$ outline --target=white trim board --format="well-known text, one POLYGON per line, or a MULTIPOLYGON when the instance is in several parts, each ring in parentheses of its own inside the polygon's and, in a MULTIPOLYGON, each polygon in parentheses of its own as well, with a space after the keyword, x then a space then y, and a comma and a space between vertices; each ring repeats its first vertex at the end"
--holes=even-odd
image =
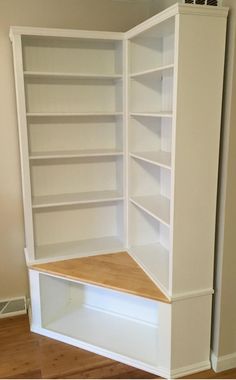
POLYGON ((235 352, 231 354, 220 356, 216 356, 214 352, 211 352, 211 359, 212 367, 215 372, 221 372, 232 369, 236 368, 236 352, 235 352))

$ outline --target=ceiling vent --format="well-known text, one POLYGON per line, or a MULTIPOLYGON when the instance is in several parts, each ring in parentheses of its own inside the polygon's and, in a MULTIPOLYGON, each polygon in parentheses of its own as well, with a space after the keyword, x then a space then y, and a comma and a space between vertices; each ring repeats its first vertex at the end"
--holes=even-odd
POLYGON ((206 5, 211 6, 222 6, 222 0, 184 0, 182 1, 186 4, 206 5))

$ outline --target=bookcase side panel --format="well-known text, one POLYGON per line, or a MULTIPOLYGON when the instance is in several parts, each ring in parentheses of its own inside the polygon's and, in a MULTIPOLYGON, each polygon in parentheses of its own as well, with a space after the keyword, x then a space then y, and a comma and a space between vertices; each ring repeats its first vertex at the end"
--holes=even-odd
POLYGON ((174 196, 173 220, 172 263, 173 267, 172 296, 180 296, 186 293, 211 292, 213 284, 213 268, 217 186, 221 116, 226 24, 226 19, 222 17, 191 15, 179 15, 178 58, 177 70, 176 107, 175 144, 173 198, 174 196))

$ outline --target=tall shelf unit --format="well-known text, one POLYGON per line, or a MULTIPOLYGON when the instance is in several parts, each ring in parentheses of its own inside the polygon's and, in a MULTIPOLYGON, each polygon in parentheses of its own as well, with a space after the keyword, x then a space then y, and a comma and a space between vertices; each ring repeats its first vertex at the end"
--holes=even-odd
POLYGON ((126 363, 164 377, 178 377, 210 367, 211 306, 213 289, 214 240, 219 148, 227 8, 184 4, 176 4, 125 33, 118 33, 18 27, 12 27, 10 32, 13 48, 21 158, 26 240, 26 259, 29 269, 31 296, 31 329, 36 332, 126 363))

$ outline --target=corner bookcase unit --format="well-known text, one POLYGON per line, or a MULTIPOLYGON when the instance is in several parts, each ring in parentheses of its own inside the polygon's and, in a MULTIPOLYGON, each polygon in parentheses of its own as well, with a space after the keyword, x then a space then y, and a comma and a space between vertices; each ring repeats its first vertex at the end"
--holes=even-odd
POLYGON ((26 243, 26 260, 29 267, 31 295, 31 330, 168 378, 179 377, 211 367, 209 359, 213 284, 214 242, 220 131, 226 27, 228 8, 183 4, 176 4, 125 33, 119 33, 19 27, 12 27, 10 32, 13 48, 21 159, 26 243))

